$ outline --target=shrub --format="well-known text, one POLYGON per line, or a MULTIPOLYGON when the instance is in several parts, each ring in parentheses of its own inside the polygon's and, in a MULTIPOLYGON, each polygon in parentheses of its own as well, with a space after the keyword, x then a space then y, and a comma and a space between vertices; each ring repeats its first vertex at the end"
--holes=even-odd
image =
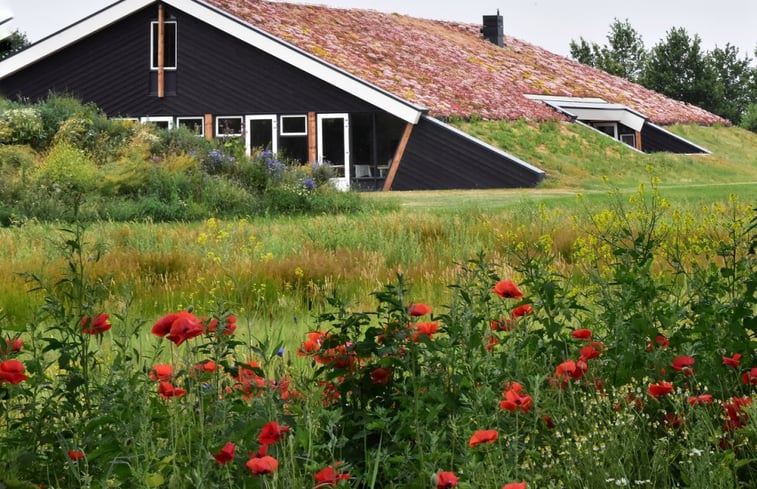
POLYGON ((94 120, 99 114, 98 109, 93 105, 83 105, 80 101, 73 97, 67 95, 53 94, 49 94, 45 100, 38 103, 35 107, 39 113, 43 124, 43 131, 40 143, 40 149, 46 149, 53 141, 53 139, 58 133, 62 124, 70 119, 87 120, 94 120))
POLYGON ((741 127, 753 132, 757 133, 757 103, 748 106, 745 112, 742 117, 741 123, 741 127))
POLYGON ((81 150, 68 143, 62 143, 53 147, 34 172, 34 182, 42 188, 50 192, 77 193, 85 193, 93 190, 99 185, 99 176, 97 168, 92 160, 81 150))
POLYGON ((36 148, 39 148, 43 139, 44 129, 42 120, 38 110, 33 107, 12 107, 5 110, 0 116, 0 143, 5 144, 12 144, 29 145, 36 148))

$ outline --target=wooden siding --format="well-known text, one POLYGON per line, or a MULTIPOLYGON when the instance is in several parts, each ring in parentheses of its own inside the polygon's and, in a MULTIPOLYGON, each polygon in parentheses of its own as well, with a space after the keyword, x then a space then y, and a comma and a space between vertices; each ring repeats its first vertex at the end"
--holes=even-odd
POLYGON ((534 187, 544 178, 544 174, 533 169, 464 135, 459 134, 433 122, 424 117, 414 129, 392 183, 391 190, 424 190, 534 187))
POLYGON ((166 98, 159 98, 153 89, 151 94, 150 47, 150 21, 157 20, 158 8, 153 5, 134 14, 0 81, 0 93, 9 98, 23 97, 34 100, 45 97, 50 91, 69 94, 87 102, 94 102, 110 116, 234 114, 377 111, 375 107, 194 18, 174 9, 166 8, 166 19, 177 21, 178 46, 175 96, 168 90, 166 98))
POLYGON ((648 153, 665 151, 666 152, 686 154, 705 154, 708 152, 701 148, 669 133, 646 122, 643 127, 641 133, 642 147, 642 151, 648 153))

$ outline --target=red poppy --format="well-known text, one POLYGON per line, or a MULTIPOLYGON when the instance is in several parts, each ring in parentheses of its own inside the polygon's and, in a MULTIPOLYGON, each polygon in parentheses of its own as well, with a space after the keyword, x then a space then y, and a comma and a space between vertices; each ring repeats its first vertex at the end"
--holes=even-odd
POLYGON ((516 382, 508 383, 507 389, 502 395, 506 398, 499 403, 501 408, 512 412, 516 412, 519 409, 526 414, 532 406, 532 397, 523 393, 522 386, 516 382))
POLYGON ((571 335, 573 338, 585 341, 590 341, 592 337, 592 331, 589 329, 578 329, 571 332, 571 335))
MULTIPOLYGON (((23 346, 24 342, 22 338, 18 338, 11 340, 12 339, 7 339, 6 341, 6 345, 10 347, 12 352, 20 352, 23 346)), ((0 354, 4 353, 4 351, 0 349, 0 354)))
POLYGON ((391 378, 394 369, 387 367, 380 367, 373 370, 370 374, 371 379, 372 383, 377 384, 388 384, 391 378))
POLYGON ((712 394, 702 394, 697 396, 691 396, 688 398, 688 402, 691 406, 698 405, 708 405, 712 404, 712 394))
POLYGON ((686 355, 682 355, 674 358, 672 365, 673 369, 679 372, 683 372, 687 376, 691 376, 695 371, 691 368, 695 362, 695 358, 686 355))
POLYGON ((307 334, 307 340, 298 348, 297 352, 298 356, 302 357, 311 355, 316 353, 320 350, 323 340, 327 338, 326 334, 322 332, 311 332, 307 334))
POLYGON ((664 381, 658 382, 660 383, 650 385, 648 391, 651 396, 658 398, 668 394, 673 391, 673 386, 670 382, 664 381))
POLYGON ((217 461, 221 465, 223 465, 232 461, 233 461, 235 454, 235 444, 232 442, 227 442, 221 449, 218 453, 212 455, 217 461))
POLYGON ((552 429, 556 428, 555 427, 554 421, 552 419, 549 415, 543 415, 542 418, 547 428, 552 429))
POLYGON ((440 472, 436 474, 436 485, 437 489, 445 489, 453 487, 457 487, 458 483, 458 479, 454 473, 444 471, 446 472, 440 472))
MULTIPOLYGON (((225 335, 230 335, 234 333, 236 329, 236 316, 231 315, 226 318, 225 323, 222 328, 221 333, 225 335)), ((206 329, 207 332, 216 332, 218 329, 218 320, 214 318, 207 323, 206 329)))
POLYGON ((515 320, 511 318, 502 318, 498 320, 490 320, 490 328, 494 331, 511 331, 514 325, 517 324, 515 320))
POLYGON ((215 371, 217 366, 215 362, 212 360, 206 360, 208 361, 201 362, 194 365, 194 369, 198 370, 211 373, 215 371))
POLYGON ((501 489, 527 489, 527 485, 526 482, 512 482, 514 483, 509 483, 504 485, 501 489))
POLYGON ((260 457, 255 456, 248 461, 245 465, 250 470, 253 475, 262 475, 271 474, 278 469, 278 461, 274 458, 268 455, 260 457))
POLYGON ((11 359, 0 362, 0 382, 4 381, 15 385, 29 378, 28 376, 23 373, 25 369, 23 363, 15 359, 11 359))
POLYGON ((487 351, 491 352, 496 345, 500 343, 499 339, 494 335, 488 335, 487 343, 485 347, 487 351))
POLYGON ((410 316, 417 317, 425 315, 431 313, 431 307, 425 304, 421 303, 415 303, 410 305, 408 309, 410 316))
POLYGON ((260 433, 258 437, 258 441, 262 444, 266 444, 266 445, 275 443, 279 441, 284 433, 287 433, 290 429, 290 427, 281 425, 274 421, 268 423, 263 426, 260 433))
POLYGON ((421 335, 427 336, 429 340, 433 340, 433 334, 437 332, 439 328, 438 321, 433 322, 417 323, 415 327, 416 329, 411 340, 418 341, 421 335))
POLYGON ((648 352, 652 351, 656 344, 658 348, 665 349, 669 347, 669 341, 664 335, 658 334, 655 339, 654 342, 650 341, 647 348, 648 352))
POLYGON ((187 311, 180 311, 182 312, 169 314, 157 321, 152 328, 152 333, 158 336, 164 337, 173 342, 178 346, 187 340, 195 337, 201 335, 204 331, 201 321, 193 314, 187 311))
POLYGON ((77 461, 85 457, 85 453, 83 451, 79 450, 68 450, 68 455, 69 459, 73 461, 77 461))
POLYGON ((167 381, 161 381, 159 384, 159 394, 165 399, 182 397, 186 394, 186 390, 176 387, 171 383, 167 381))
POLYGON ((724 426, 725 431, 730 431, 745 426, 749 416, 742 408, 751 405, 752 399, 748 397, 741 397, 741 398, 734 396, 731 401, 722 403, 722 406, 726 413, 726 420, 724 426))
POLYGON ((315 488, 330 487, 334 487, 342 480, 349 480, 350 476, 348 473, 337 472, 336 467, 340 464, 338 463, 324 468, 314 474, 314 477, 317 482, 315 488))
POLYGON ((664 417, 664 422, 668 427, 673 428, 678 428, 685 424, 685 416, 673 413, 666 413, 664 417))
POLYGON ((596 348, 592 345, 588 345, 580 348, 580 359, 583 359, 584 361, 592 359, 597 358, 601 355, 601 351, 596 348))
POLYGON ((473 447, 482 443, 487 443, 491 444, 495 442, 498 438, 498 434, 497 430, 477 430, 471 437, 469 441, 469 446, 473 447))
POLYGON ((503 280, 498 282, 497 282, 493 288, 493 292, 503 298, 521 299, 523 295, 516 284, 511 280, 503 280))
POLYGON ((149 372, 149 376, 152 380, 157 381, 166 381, 170 379, 173 373, 173 366, 165 364, 160 364, 154 366, 149 372))
POLYGON ((722 365, 737 368, 739 367, 740 359, 742 355, 740 353, 736 353, 731 357, 722 357, 722 365))
POLYGON ((530 304, 523 304, 516 307, 511 311, 511 318, 515 319, 524 316, 528 314, 532 314, 534 310, 530 304))
POLYGON ((756 367, 742 374, 742 380, 743 384, 752 385, 757 386, 757 367, 756 367))
POLYGON ((109 315, 106 313, 102 313, 93 317, 84 316, 81 320, 82 333, 86 334, 95 335, 100 334, 111 329, 112 325, 109 320, 109 315))

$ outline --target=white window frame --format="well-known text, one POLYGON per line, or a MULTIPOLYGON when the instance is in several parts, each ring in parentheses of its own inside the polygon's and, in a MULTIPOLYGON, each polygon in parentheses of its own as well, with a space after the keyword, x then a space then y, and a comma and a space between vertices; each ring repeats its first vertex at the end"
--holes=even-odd
MULTIPOLYGON (((164 66, 163 69, 169 71, 174 71, 177 69, 178 61, 178 28, 177 21, 164 21, 164 24, 174 24, 174 33, 175 37, 174 42, 174 59, 175 63, 174 66, 164 66)), ((149 53, 151 70, 155 71, 159 69, 159 67, 153 63, 153 52, 155 48, 156 39, 155 38, 155 26, 160 23, 157 21, 151 21, 150 28, 150 51, 149 53)))
POLYGON ((174 118, 171 116, 148 116, 144 117, 141 117, 140 120, 141 123, 148 123, 167 122, 169 131, 174 127, 174 118))
POLYGON ((204 138, 205 134, 205 122, 204 117, 200 116, 188 116, 184 117, 176 117, 176 127, 182 127, 182 121, 195 120, 199 120, 201 124, 199 124, 201 131, 196 135, 204 138))
POLYGON ((631 133, 624 133, 626 134, 621 134, 619 137, 620 141, 634 148, 636 148, 636 135, 631 133), (624 138, 628 138, 629 140, 624 139, 624 138))
POLYGON ((243 116, 215 116, 215 133, 216 137, 241 137, 244 133, 245 129, 243 116), (240 132, 238 133, 223 133, 223 134, 219 131, 220 127, 220 121, 226 119, 234 119, 239 120, 240 132))
POLYGON ((281 115, 280 118, 279 131, 280 129, 280 136, 304 136, 308 135, 308 117, 306 113, 302 115, 281 115), (304 120, 304 132, 285 132, 284 125, 285 119, 300 119, 304 120))
POLYGON ((245 141, 246 153, 251 155, 251 146, 252 130, 251 132, 252 125, 251 121, 256 120, 270 120, 272 125, 272 145, 271 149, 272 153, 277 154, 278 152, 278 140, 277 136, 278 132, 278 119, 276 115, 247 115, 245 118, 245 141))

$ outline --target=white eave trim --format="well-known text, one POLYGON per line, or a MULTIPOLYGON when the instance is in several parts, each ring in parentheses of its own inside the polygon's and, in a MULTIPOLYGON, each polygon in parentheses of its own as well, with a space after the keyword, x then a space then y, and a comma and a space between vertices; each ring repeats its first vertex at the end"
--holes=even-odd
POLYGON ((504 151, 470 135, 454 127, 428 115, 424 115, 425 119, 438 125, 446 129, 479 145, 512 161, 536 174, 545 175, 544 171, 504 151))
MULTIPOLYGON (((416 124, 427 110, 404 100, 302 50, 293 45, 271 35, 244 21, 235 17, 228 13, 199 0, 165 0, 164 3, 187 13, 230 35, 361 99, 409 123, 416 124)), ((157 4, 156 0, 121 0, 62 30, 34 44, 18 54, 0 62, 0 79, 4 78, 28 65, 49 55, 151 4, 157 4)))
POLYGON ((154 0, 121 0, 35 43, 18 53, 0 62, 0 80, 10 75, 32 63, 44 58, 117 21, 154 2, 154 0))

